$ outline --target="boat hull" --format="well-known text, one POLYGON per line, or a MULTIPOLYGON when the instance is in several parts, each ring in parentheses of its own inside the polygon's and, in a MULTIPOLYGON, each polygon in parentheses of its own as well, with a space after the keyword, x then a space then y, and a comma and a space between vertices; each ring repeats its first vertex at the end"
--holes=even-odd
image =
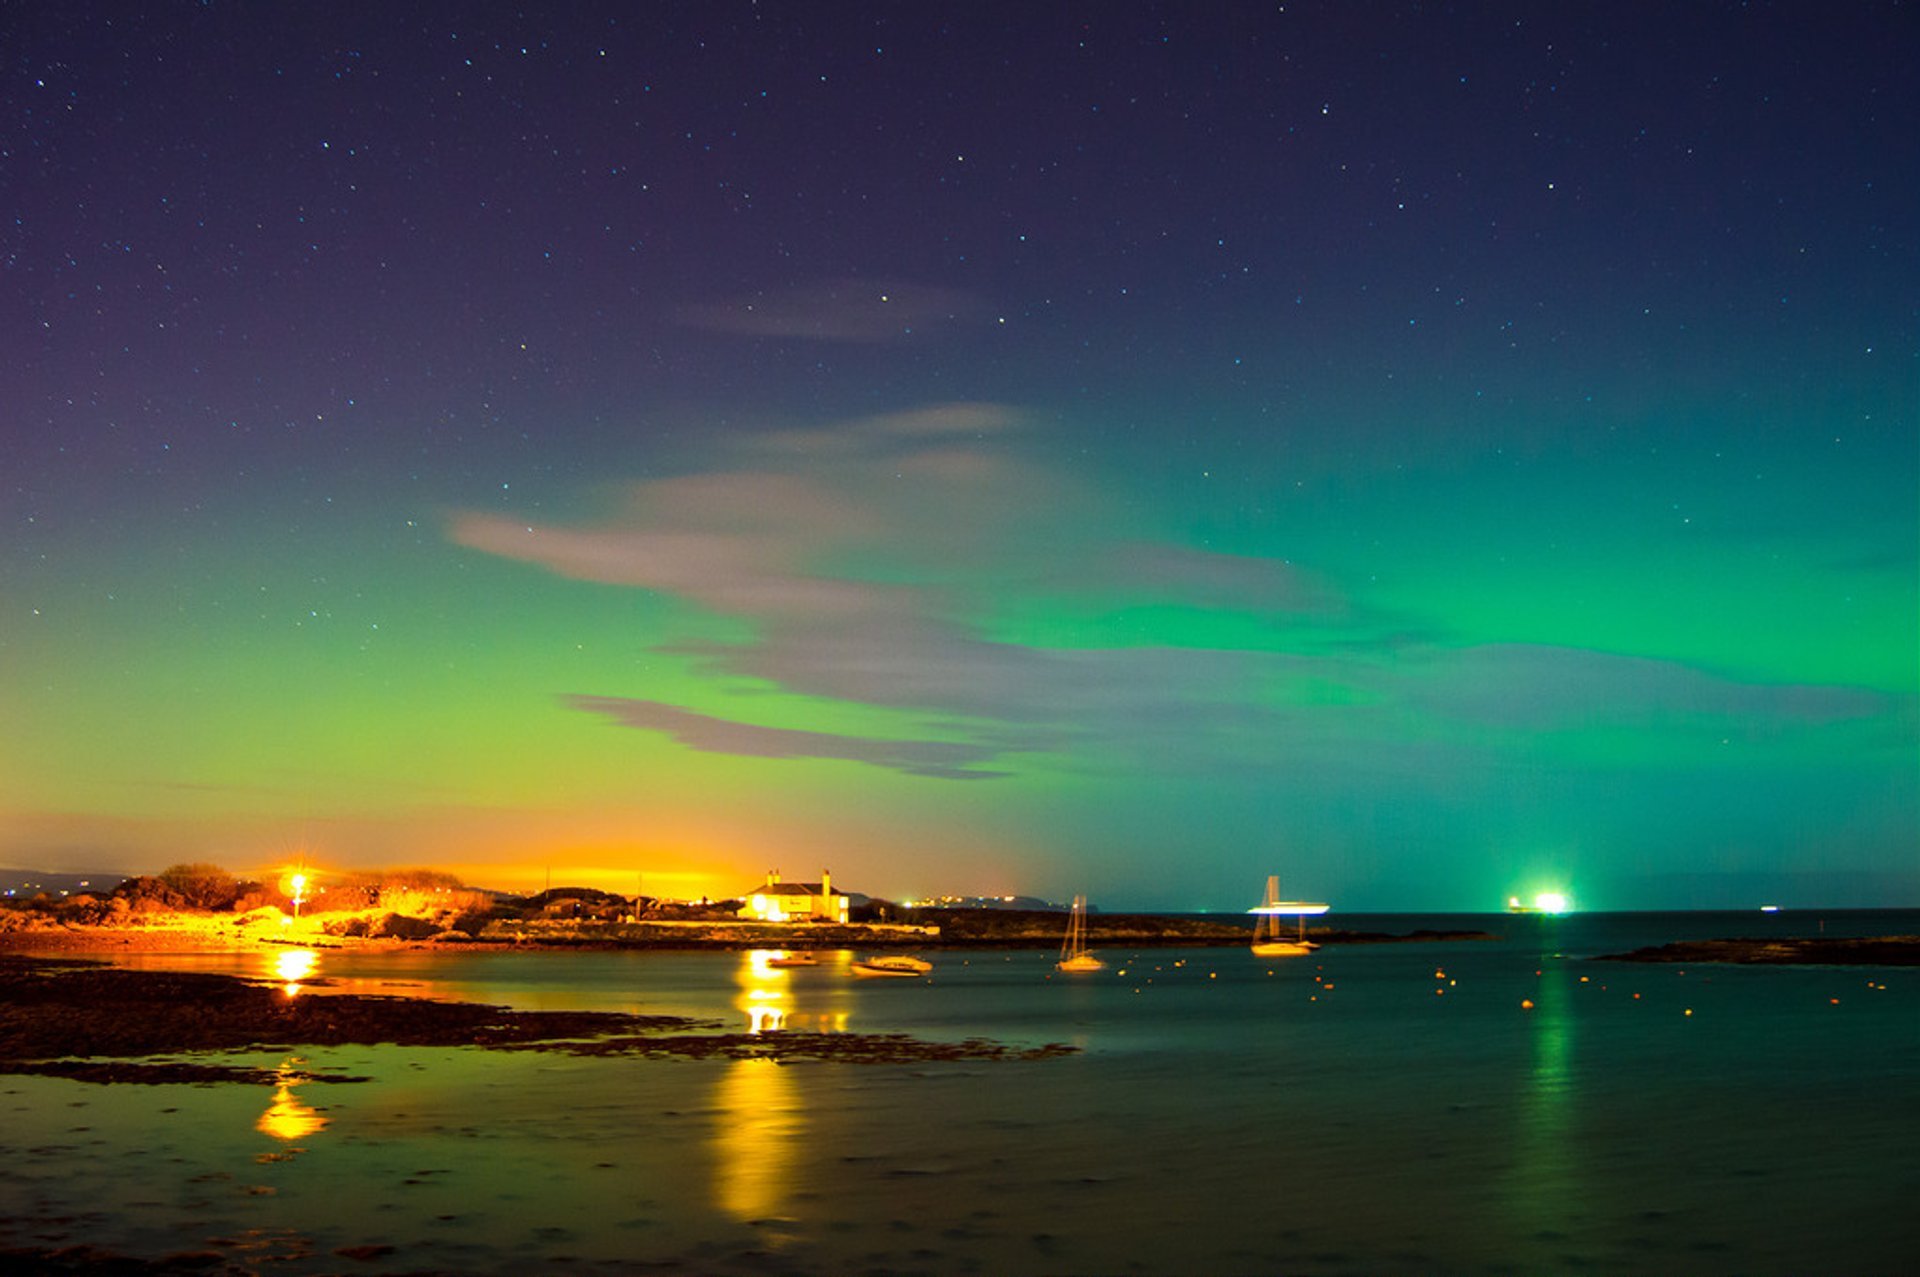
POLYGON ((867 978, 878 977, 912 978, 924 975, 932 969, 932 963, 922 959, 904 956, 889 956, 852 962, 850 969, 855 976, 867 978))

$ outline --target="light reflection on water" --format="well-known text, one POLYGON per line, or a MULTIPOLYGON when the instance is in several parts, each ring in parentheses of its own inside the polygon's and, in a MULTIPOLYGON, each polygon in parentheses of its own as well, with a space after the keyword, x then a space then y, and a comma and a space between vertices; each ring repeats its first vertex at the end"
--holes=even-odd
POLYGON ((255 1129, 277 1140, 288 1143, 306 1139, 328 1126, 328 1118, 298 1098, 295 1088, 299 1080, 297 1068, 306 1062, 298 1057, 290 1057, 279 1066, 275 1091, 267 1109, 258 1118, 255 1129))
MULTIPOLYGON (((747 1222, 787 1213, 797 1152, 806 1135, 806 1110, 793 1069, 771 1059, 729 1061, 715 1084, 715 1102, 718 1112, 712 1135, 715 1204, 735 1220, 747 1222)), ((851 956, 846 950, 818 953, 812 966, 775 966, 789 951, 760 949, 740 953, 732 970, 737 992, 732 1004, 745 1018, 748 1033, 758 1035, 792 1030, 847 1032, 850 1016, 845 988, 851 956)))
POLYGON ((739 953, 733 976, 738 989, 732 1005, 746 1017, 747 1032, 754 1034, 787 1030, 834 1033, 849 1031, 852 996, 846 985, 852 956, 847 950, 817 952, 814 965, 794 967, 772 965, 787 954, 785 950, 758 949, 739 953))
POLYGON ((742 1223, 785 1213, 798 1148, 805 1135, 805 1111, 799 1097, 793 1069, 765 1059, 730 1061, 716 1084, 715 1099, 719 1112, 712 1136, 715 1168, 714 1197, 720 1209, 742 1223))
MULTIPOLYGON (((777 1245, 780 1271, 1210 1272, 1899 1271, 1910 1259, 1902 1212, 1917 1170, 1906 1132, 1920 1127, 1920 979, 1837 969, 1710 970, 1582 962, 1580 956, 1685 935, 1675 924, 1519 920, 1501 943, 1332 947, 1289 965, 1250 963, 1244 948, 1111 954, 1114 970, 1086 981, 1052 979, 1052 952, 947 952, 929 982, 854 982, 841 954, 792 970, 743 953, 323 953, 324 990, 387 991, 397 983, 474 1000, 724 1017, 730 1032, 862 1031, 1084 1045, 1085 1054, 1030 1064, 877 1066, 623 1059, 386 1047, 313 1049, 313 1069, 372 1074, 372 1084, 330 1087, 325 1114, 303 1103, 298 1082, 267 1088, 88 1088, 52 1078, 10 1078, 0 1112, 0 1164, 18 1167, 36 1218, 75 1218, 100 1198, 140 1199, 162 1165, 168 1182, 218 1183, 244 1164, 249 1184, 143 1207, 168 1252, 255 1227, 300 1227, 329 1247, 392 1240, 396 1255, 362 1271, 553 1271, 575 1260, 747 1274, 777 1245), (261 1135, 291 1145, 326 1131, 307 1155, 254 1168, 261 1135), (75 1142, 73 1101, 94 1103, 93 1133, 75 1142)), ((95 1221, 88 1241, 131 1248, 139 1238, 95 1221)), ((256 955, 228 959, 244 974, 277 980, 256 955)), ((1878 933, 1920 930, 1911 915, 1874 926, 1878 933)), ((1745 920, 1691 923, 1729 935, 1745 920)))
POLYGON ((298 996, 302 990, 302 982, 314 979, 319 975, 320 954, 313 949, 296 948, 265 955, 269 960, 273 977, 281 981, 283 990, 289 998, 298 996))
POLYGON ((1569 984, 1573 978, 1566 963, 1556 955, 1544 957, 1526 1021, 1530 1034, 1531 1060, 1518 1098, 1513 1171, 1503 1198, 1510 1205, 1515 1235, 1536 1236, 1565 1231, 1564 1216, 1570 1205, 1571 1159, 1575 1145, 1569 1111, 1574 1092, 1572 1068, 1574 1025, 1569 984))

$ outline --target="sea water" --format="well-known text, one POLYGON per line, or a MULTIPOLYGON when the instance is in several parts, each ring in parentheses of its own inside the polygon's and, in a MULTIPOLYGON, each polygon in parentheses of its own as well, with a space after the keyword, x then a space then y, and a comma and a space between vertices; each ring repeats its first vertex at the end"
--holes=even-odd
MULTIPOLYGON (((1069 1043, 1077 1054, 1024 1062, 887 1065, 575 1057, 551 1053, 359 1046, 305 1051, 301 1068, 371 1076, 362 1084, 108 1086, 0 1076, 0 1249, 88 1244, 143 1257, 206 1251, 258 1272, 1121 1273, 1888 1273, 1916 1266, 1912 1197, 1920 1185, 1920 977, 1912 969, 1628 964, 1593 960, 1644 944, 1707 936, 1920 933, 1920 914, 1340 917, 1350 930, 1487 929, 1499 940, 1329 946, 1307 957, 1259 960, 1241 948, 1105 950, 1106 971, 1066 977, 1039 951, 937 951, 927 980, 852 980, 844 953, 789 971, 741 953, 322 953, 319 972, 336 990, 474 999, 532 1009, 600 1009, 695 1016, 737 1031, 902 1032, 941 1042, 980 1036, 1017 1046, 1069 1043)), ((130 955, 128 962, 271 975, 260 955, 130 955)), ((273 1066, 284 1055, 228 1057, 273 1066)))

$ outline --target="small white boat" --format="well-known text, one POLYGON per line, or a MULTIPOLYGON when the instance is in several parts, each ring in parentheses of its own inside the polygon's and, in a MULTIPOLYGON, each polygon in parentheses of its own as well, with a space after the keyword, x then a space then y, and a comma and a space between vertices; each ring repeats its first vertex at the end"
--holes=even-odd
POLYGON ((1263 904, 1251 911, 1258 916, 1251 951, 1257 957, 1301 956, 1313 952, 1319 945, 1306 939, 1304 933, 1305 916, 1324 914, 1330 906, 1323 902, 1281 901, 1278 897, 1277 876, 1268 876, 1263 904), (1281 935, 1279 919, 1287 915, 1295 916, 1298 923, 1295 938, 1288 938, 1281 935))
POLYGON ((1063 941, 1060 960, 1055 964, 1058 970, 1070 973, 1104 970, 1106 964, 1095 956, 1086 944, 1086 899, 1084 895, 1076 895, 1073 900, 1067 934, 1063 941))
POLYGON ((850 969, 856 977, 871 978, 876 977, 913 978, 923 975, 932 970, 933 963, 908 955, 884 955, 852 962, 850 969))
POLYGON ((782 953, 766 960, 766 966, 773 968, 793 968, 810 967, 818 965, 817 957, 812 952, 800 951, 782 953))

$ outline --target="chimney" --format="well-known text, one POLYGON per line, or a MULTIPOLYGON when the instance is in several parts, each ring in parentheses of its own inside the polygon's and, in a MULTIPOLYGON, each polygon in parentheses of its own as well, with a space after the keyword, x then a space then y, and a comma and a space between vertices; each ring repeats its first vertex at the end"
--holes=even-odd
POLYGON ((780 874, 779 870, 770 868, 767 872, 767 886, 777 885, 780 881, 780 874))

